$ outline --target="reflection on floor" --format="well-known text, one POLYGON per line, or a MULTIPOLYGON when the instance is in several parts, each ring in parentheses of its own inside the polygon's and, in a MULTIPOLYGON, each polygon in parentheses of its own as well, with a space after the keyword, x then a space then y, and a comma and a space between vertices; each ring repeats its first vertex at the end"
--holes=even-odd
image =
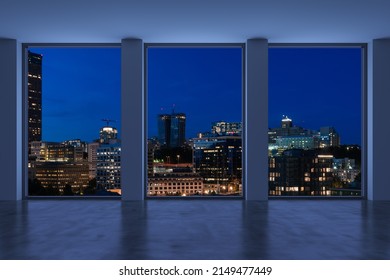
POLYGON ((266 202, 247 202, 236 200, 221 201, 199 200, 172 200, 136 202, 89 200, 31 200, 18 202, 0 202, 0 259, 390 259, 390 202, 306 200, 273 200, 266 202))

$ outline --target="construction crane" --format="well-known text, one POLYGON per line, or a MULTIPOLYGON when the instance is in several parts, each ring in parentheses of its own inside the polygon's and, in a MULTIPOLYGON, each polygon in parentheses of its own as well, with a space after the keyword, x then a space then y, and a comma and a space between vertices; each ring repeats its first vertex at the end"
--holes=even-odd
POLYGON ((103 122, 107 122, 106 123, 108 127, 110 122, 113 123, 111 122, 116 122, 116 120, 106 119, 102 119, 103 122))

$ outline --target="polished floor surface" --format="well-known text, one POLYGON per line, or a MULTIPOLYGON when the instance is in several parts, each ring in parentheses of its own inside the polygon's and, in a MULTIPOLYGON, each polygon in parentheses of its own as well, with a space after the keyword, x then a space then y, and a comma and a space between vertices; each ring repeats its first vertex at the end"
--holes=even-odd
POLYGON ((31 200, 18 202, 0 202, 0 259, 390 259, 390 202, 376 202, 353 200, 273 200, 266 202, 247 202, 236 200, 221 201, 203 200, 171 200, 136 202, 124 202, 113 200, 31 200))

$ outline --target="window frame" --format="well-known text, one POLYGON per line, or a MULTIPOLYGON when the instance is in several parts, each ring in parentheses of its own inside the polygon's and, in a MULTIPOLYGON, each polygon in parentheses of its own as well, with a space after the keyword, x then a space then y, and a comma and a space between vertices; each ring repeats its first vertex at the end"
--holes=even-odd
POLYGON ((368 187, 367 172, 367 158, 368 160, 367 152, 368 148, 367 144, 368 138, 368 71, 367 67, 368 63, 368 43, 269 43, 268 48, 361 48, 361 92, 360 96, 361 102, 361 174, 361 195, 359 196, 308 196, 270 196, 268 193, 268 199, 300 199, 304 198, 309 199, 352 199, 367 200, 368 187))
MULTIPOLYGON (((242 195, 238 197, 198 197, 201 199, 218 199, 222 198, 252 200, 247 191, 248 186, 247 183, 247 140, 254 137, 247 137, 247 119, 248 81, 247 67, 252 63, 248 58, 248 44, 255 41, 267 41, 264 39, 252 39, 244 43, 145 43, 141 41, 143 50, 142 59, 143 70, 142 71, 143 79, 142 84, 144 88, 142 92, 143 106, 142 111, 143 125, 143 133, 140 137, 142 138, 143 146, 142 152, 144 161, 139 163, 146 166, 147 152, 147 148, 145 144, 147 141, 147 96, 147 47, 153 46, 166 47, 241 47, 243 56, 242 61, 242 73, 243 77, 242 84, 242 122, 243 126, 242 143, 242 195)), ((267 199, 289 199, 300 198, 311 199, 315 198, 324 199, 367 199, 368 189, 368 182, 367 177, 368 173, 368 157, 367 155, 368 149, 368 44, 367 43, 267 43, 268 48, 279 47, 308 47, 312 48, 319 47, 358 47, 362 49, 362 66, 361 71, 362 75, 361 112, 361 137, 362 141, 361 148, 361 165, 362 187, 362 195, 358 197, 329 197, 325 196, 317 197, 281 197, 269 196, 267 184, 267 199)), ((96 197, 62 197, 50 196, 44 197, 28 196, 28 97, 27 74, 28 63, 27 62, 27 50, 31 47, 74 47, 78 48, 87 47, 110 47, 121 48, 123 53, 123 45, 124 39, 121 43, 22 43, 22 133, 22 199, 43 199, 47 198, 85 199, 92 198, 96 199, 96 197)), ((143 183, 141 186, 143 194, 142 199, 165 199, 168 197, 148 197, 146 193, 147 181, 147 168, 143 167, 143 183)), ((122 193, 122 197, 98 197, 105 199, 120 199, 125 200, 122 193)), ((195 197, 172 197, 172 199, 192 199, 195 197)), ((261 105, 263 109, 268 109, 268 104, 266 105, 261 105)), ((123 54, 122 57, 122 76, 124 75, 123 70, 123 54)))
POLYGON ((21 51, 22 51, 22 116, 22 200, 45 199, 114 199, 116 200, 121 199, 121 195, 117 197, 113 196, 43 196, 30 196, 28 190, 28 125, 29 127, 28 118, 28 49, 31 48, 117 48, 121 49, 121 43, 22 43, 21 51))
POLYGON ((246 43, 143 43, 143 71, 144 79, 143 84, 144 88, 143 93, 144 104, 143 113, 143 121, 144 129, 143 140, 144 146, 143 155, 144 161, 143 176, 144 180, 143 189, 143 200, 156 199, 227 199, 246 200, 246 178, 245 174, 246 166, 246 133, 244 133, 246 130, 246 106, 245 106, 247 97, 246 86, 246 43), (148 137, 147 133, 148 125, 148 77, 147 73, 148 71, 147 67, 148 63, 148 48, 241 48, 242 53, 241 58, 242 79, 241 98, 241 111, 242 133, 241 137, 242 145, 242 155, 241 159, 242 165, 242 192, 240 196, 160 196, 148 196, 147 191, 148 183, 147 152, 147 143, 148 137))

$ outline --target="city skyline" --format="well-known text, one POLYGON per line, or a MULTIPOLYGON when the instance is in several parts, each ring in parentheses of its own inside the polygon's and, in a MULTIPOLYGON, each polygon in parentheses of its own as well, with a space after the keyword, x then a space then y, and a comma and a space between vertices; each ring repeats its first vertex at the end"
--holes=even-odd
POLYGON ((46 47, 42 48, 29 48, 30 51, 43 55, 42 62, 42 140, 58 142, 73 139, 78 139, 89 142, 99 139, 100 128, 105 125, 104 119, 109 119, 117 121, 112 125, 120 129, 121 118, 120 91, 121 51, 119 47, 101 48, 79 48, 46 47))
POLYGON ((211 131, 211 122, 222 121, 238 122, 242 120, 242 47, 227 47, 209 48, 205 47, 199 48, 151 47, 147 48, 147 95, 148 125, 147 129, 149 138, 158 135, 157 128, 157 115, 166 113, 170 114, 174 108, 175 113, 186 113, 186 132, 187 138, 194 138, 198 132, 211 131))
MULTIPOLYGON (((295 125, 311 129, 318 129, 322 126, 333 126, 340 132, 342 144, 360 144, 361 122, 360 103, 360 49, 356 48, 309 49, 270 48, 269 55, 269 128, 278 127, 283 114, 294 120, 295 125), (297 90, 297 83, 303 79, 307 81, 302 90, 297 90), (333 86, 331 91, 330 86, 316 87, 315 82, 324 85, 327 80, 333 86), (313 87, 320 94, 314 94, 313 87), (352 98, 354 92, 359 98, 352 98), (322 96, 321 102, 317 96, 322 96), (333 68, 337 69, 332 73, 333 68)), ((174 107, 176 113, 184 112, 187 116, 186 138, 195 137, 197 133, 211 131, 211 123, 216 121, 241 122, 242 95, 241 48, 222 49, 218 48, 204 49, 188 48, 184 49, 170 48, 150 48, 148 55, 148 137, 157 136, 157 116, 162 113, 170 113, 174 107), (222 77, 236 77, 236 81, 224 89, 220 83, 210 84, 219 78, 223 81, 228 79, 222 77), (205 101, 212 106, 208 114, 202 105, 205 101), (232 50, 237 52, 232 62, 228 61, 232 50), (241 94, 223 94, 233 89, 241 94), (205 94, 202 95, 195 90, 203 88, 205 94), (212 67, 205 67, 208 61, 212 62, 212 67)), ((120 134, 120 48, 30 48, 31 51, 43 54, 42 105, 42 136, 45 141, 62 141, 72 139, 79 139, 90 142, 98 138, 98 131, 104 124, 101 119, 108 118, 116 120, 113 126, 117 127, 120 134), (93 86, 86 84, 84 79, 73 74, 85 73, 93 86), (69 86, 62 86, 66 80, 69 86), (66 77, 61 82, 60 77, 66 77)))
POLYGON ((269 106, 268 115, 270 128, 278 127, 282 116, 286 115, 293 120, 295 125, 314 130, 327 126, 335 127, 341 136, 341 144, 356 144, 361 145, 361 104, 362 52, 361 48, 354 47, 348 48, 326 47, 295 47, 287 48, 269 47, 269 106))

